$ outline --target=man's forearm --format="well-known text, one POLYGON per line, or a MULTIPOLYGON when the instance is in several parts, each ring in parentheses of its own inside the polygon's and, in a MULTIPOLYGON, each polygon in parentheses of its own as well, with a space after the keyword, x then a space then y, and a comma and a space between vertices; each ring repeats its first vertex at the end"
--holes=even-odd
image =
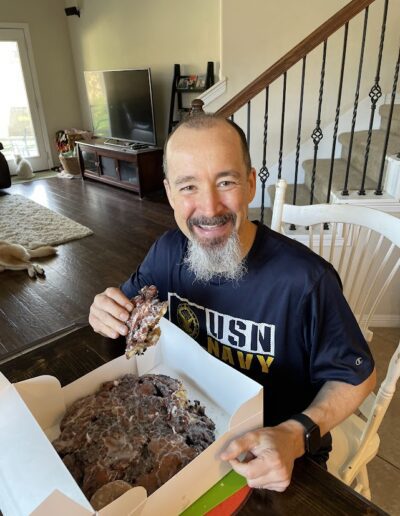
POLYGON ((320 428, 321 435, 325 434, 345 419, 357 409, 363 401, 374 388, 376 381, 376 372, 375 369, 364 382, 356 386, 336 381, 329 381, 323 386, 318 394, 308 408, 303 412, 311 418, 320 428))
MULTIPOLYGON (((229 460, 235 471, 247 478, 248 485, 252 487, 262 487, 278 491, 282 491, 289 485, 293 468, 294 460, 304 454, 304 426, 296 420, 289 419, 274 427, 261 428, 245 434, 233 440, 221 455, 221 460, 229 460), (255 458, 251 460, 242 462, 237 459, 242 454, 250 451, 255 458)), ((375 369, 368 379, 358 386, 332 381, 325 384, 309 407, 304 412, 320 427, 321 435, 325 434, 356 410, 375 385, 375 369)))

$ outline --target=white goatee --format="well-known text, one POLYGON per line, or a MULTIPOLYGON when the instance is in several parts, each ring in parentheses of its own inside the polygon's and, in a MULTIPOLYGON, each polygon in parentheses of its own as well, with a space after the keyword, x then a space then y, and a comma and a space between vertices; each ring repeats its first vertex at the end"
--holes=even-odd
POLYGON ((217 278, 238 281, 244 276, 247 271, 247 267, 242 258, 242 254, 239 240, 237 232, 233 231, 227 240, 223 243, 214 243, 214 245, 202 245, 195 239, 189 240, 186 254, 184 262, 195 276, 196 280, 204 282, 208 282, 213 278, 217 278))

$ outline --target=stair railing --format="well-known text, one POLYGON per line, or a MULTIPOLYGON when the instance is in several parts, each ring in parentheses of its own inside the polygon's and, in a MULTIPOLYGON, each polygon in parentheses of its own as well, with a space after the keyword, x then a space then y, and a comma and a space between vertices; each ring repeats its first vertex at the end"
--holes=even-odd
MULTIPOLYGON (((297 202, 300 168, 300 153, 304 140, 303 128, 306 108, 314 110, 316 115, 314 128, 311 134, 313 149, 309 204, 314 203, 320 144, 324 136, 321 113, 324 102, 325 79, 327 68, 327 49, 331 36, 343 28, 343 41, 341 49, 341 60, 335 112, 332 113, 333 127, 332 145, 330 156, 329 175, 327 179, 327 188, 324 199, 319 198, 318 202, 330 202, 335 168, 335 158, 337 153, 338 133, 342 104, 343 91, 352 89, 345 80, 349 41, 349 25, 353 19, 363 16, 359 58, 352 113, 345 175, 341 194, 345 196, 349 195, 349 179, 351 179, 351 164, 361 84, 364 79, 363 71, 366 59, 366 42, 368 26, 369 8, 372 3, 383 2, 378 51, 369 51, 368 60, 376 59, 377 63, 374 83, 369 93, 371 101, 369 127, 367 132, 364 161, 358 195, 366 195, 366 183, 375 113, 378 102, 382 95, 380 82, 389 4, 389 0, 352 0, 225 104, 217 113, 233 120, 242 107, 245 111, 245 122, 241 124, 246 132, 249 145, 251 138, 252 117, 252 103, 257 95, 265 93, 263 120, 262 157, 258 175, 261 183, 261 203, 260 220, 264 219, 266 185, 270 174, 266 159, 271 157, 267 153, 271 119, 270 107, 271 101, 271 85, 282 80, 280 119, 279 147, 277 161, 277 178, 281 179, 283 172, 284 144, 287 119, 287 100, 288 74, 295 65, 301 66, 299 93, 298 115, 296 118, 297 128, 290 127, 297 140, 292 144, 295 150, 293 174, 293 205, 297 202), (316 48, 322 48, 317 107, 305 105, 305 93, 307 58, 316 48)), ((372 190, 375 195, 382 195, 385 164, 398 80, 400 49, 396 61, 393 55, 388 58, 394 67, 389 113, 378 177, 372 190)), ((194 109, 201 110, 201 101, 195 101, 194 109)), ((253 114, 256 117, 256 108, 253 114)))

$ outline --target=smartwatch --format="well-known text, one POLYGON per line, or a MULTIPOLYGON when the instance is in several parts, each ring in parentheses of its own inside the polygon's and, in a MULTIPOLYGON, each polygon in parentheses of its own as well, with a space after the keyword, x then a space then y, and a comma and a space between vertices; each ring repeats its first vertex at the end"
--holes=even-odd
POLYGON ((289 418, 297 421, 302 424, 305 430, 304 437, 305 451, 309 454, 313 455, 318 451, 321 445, 321 441, 320 428, 311 418, 304 414, 300 413, 292 416, 289 418))

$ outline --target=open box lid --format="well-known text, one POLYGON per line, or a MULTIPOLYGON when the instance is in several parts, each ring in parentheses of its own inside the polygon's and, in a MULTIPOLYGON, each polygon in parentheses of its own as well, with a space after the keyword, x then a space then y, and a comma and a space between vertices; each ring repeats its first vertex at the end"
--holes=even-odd
POLYGON ((215 442, 188 465, 147 499, 145 489, 138 487, 133 488, 98 513, 102 516, 146 513, 153 507, 160 507, 160 503, 173 497, 179 498, 180 507, 189 505, 226 473, 229 465, 216 460, 228 437, 233 438, 232 431, 253 428, 262 425, 262 386, 211 356, 186 334, 164 318, 161 322, 162 335, 157 346, 148 349, 144 355, 127 360, 123 356, 107 363, 81 378, 61 389, 58 379, 49 376, 39 377, 12 385, 0 372, 0 440, 2 447, 0 458, 0 506, 6 516, 28 515, 36 509, 35 516, 55 514, 50 510, 54 503, 77 504, 84 515, 96 513, 50 443, 58 434, 58 424, 67 406, 75 400, 93 392, 105 381, 114 379, 129 372, 141 375, 147 373, 166 374, 183 380, 190 399, 211 400, 216 407, 215 414, 209 414, 213 419, 219 417, 218 412, 225 414, 223 438, 215 442), (194 485, 189 498, 182 491, 182 485, 194 485), (207 469, 211 462, 214 477, 209 476, 207 469))
POLYGON ((6 380, 4 376, 0 374, 0 440, 1 444, 0 463, 0 503, 1 509, 5 515, 22 516, 29 514, 57 488, 93 514, 93 510, 86 498, 58 456, 55 450, 20 396, 16 388, 6 380))

